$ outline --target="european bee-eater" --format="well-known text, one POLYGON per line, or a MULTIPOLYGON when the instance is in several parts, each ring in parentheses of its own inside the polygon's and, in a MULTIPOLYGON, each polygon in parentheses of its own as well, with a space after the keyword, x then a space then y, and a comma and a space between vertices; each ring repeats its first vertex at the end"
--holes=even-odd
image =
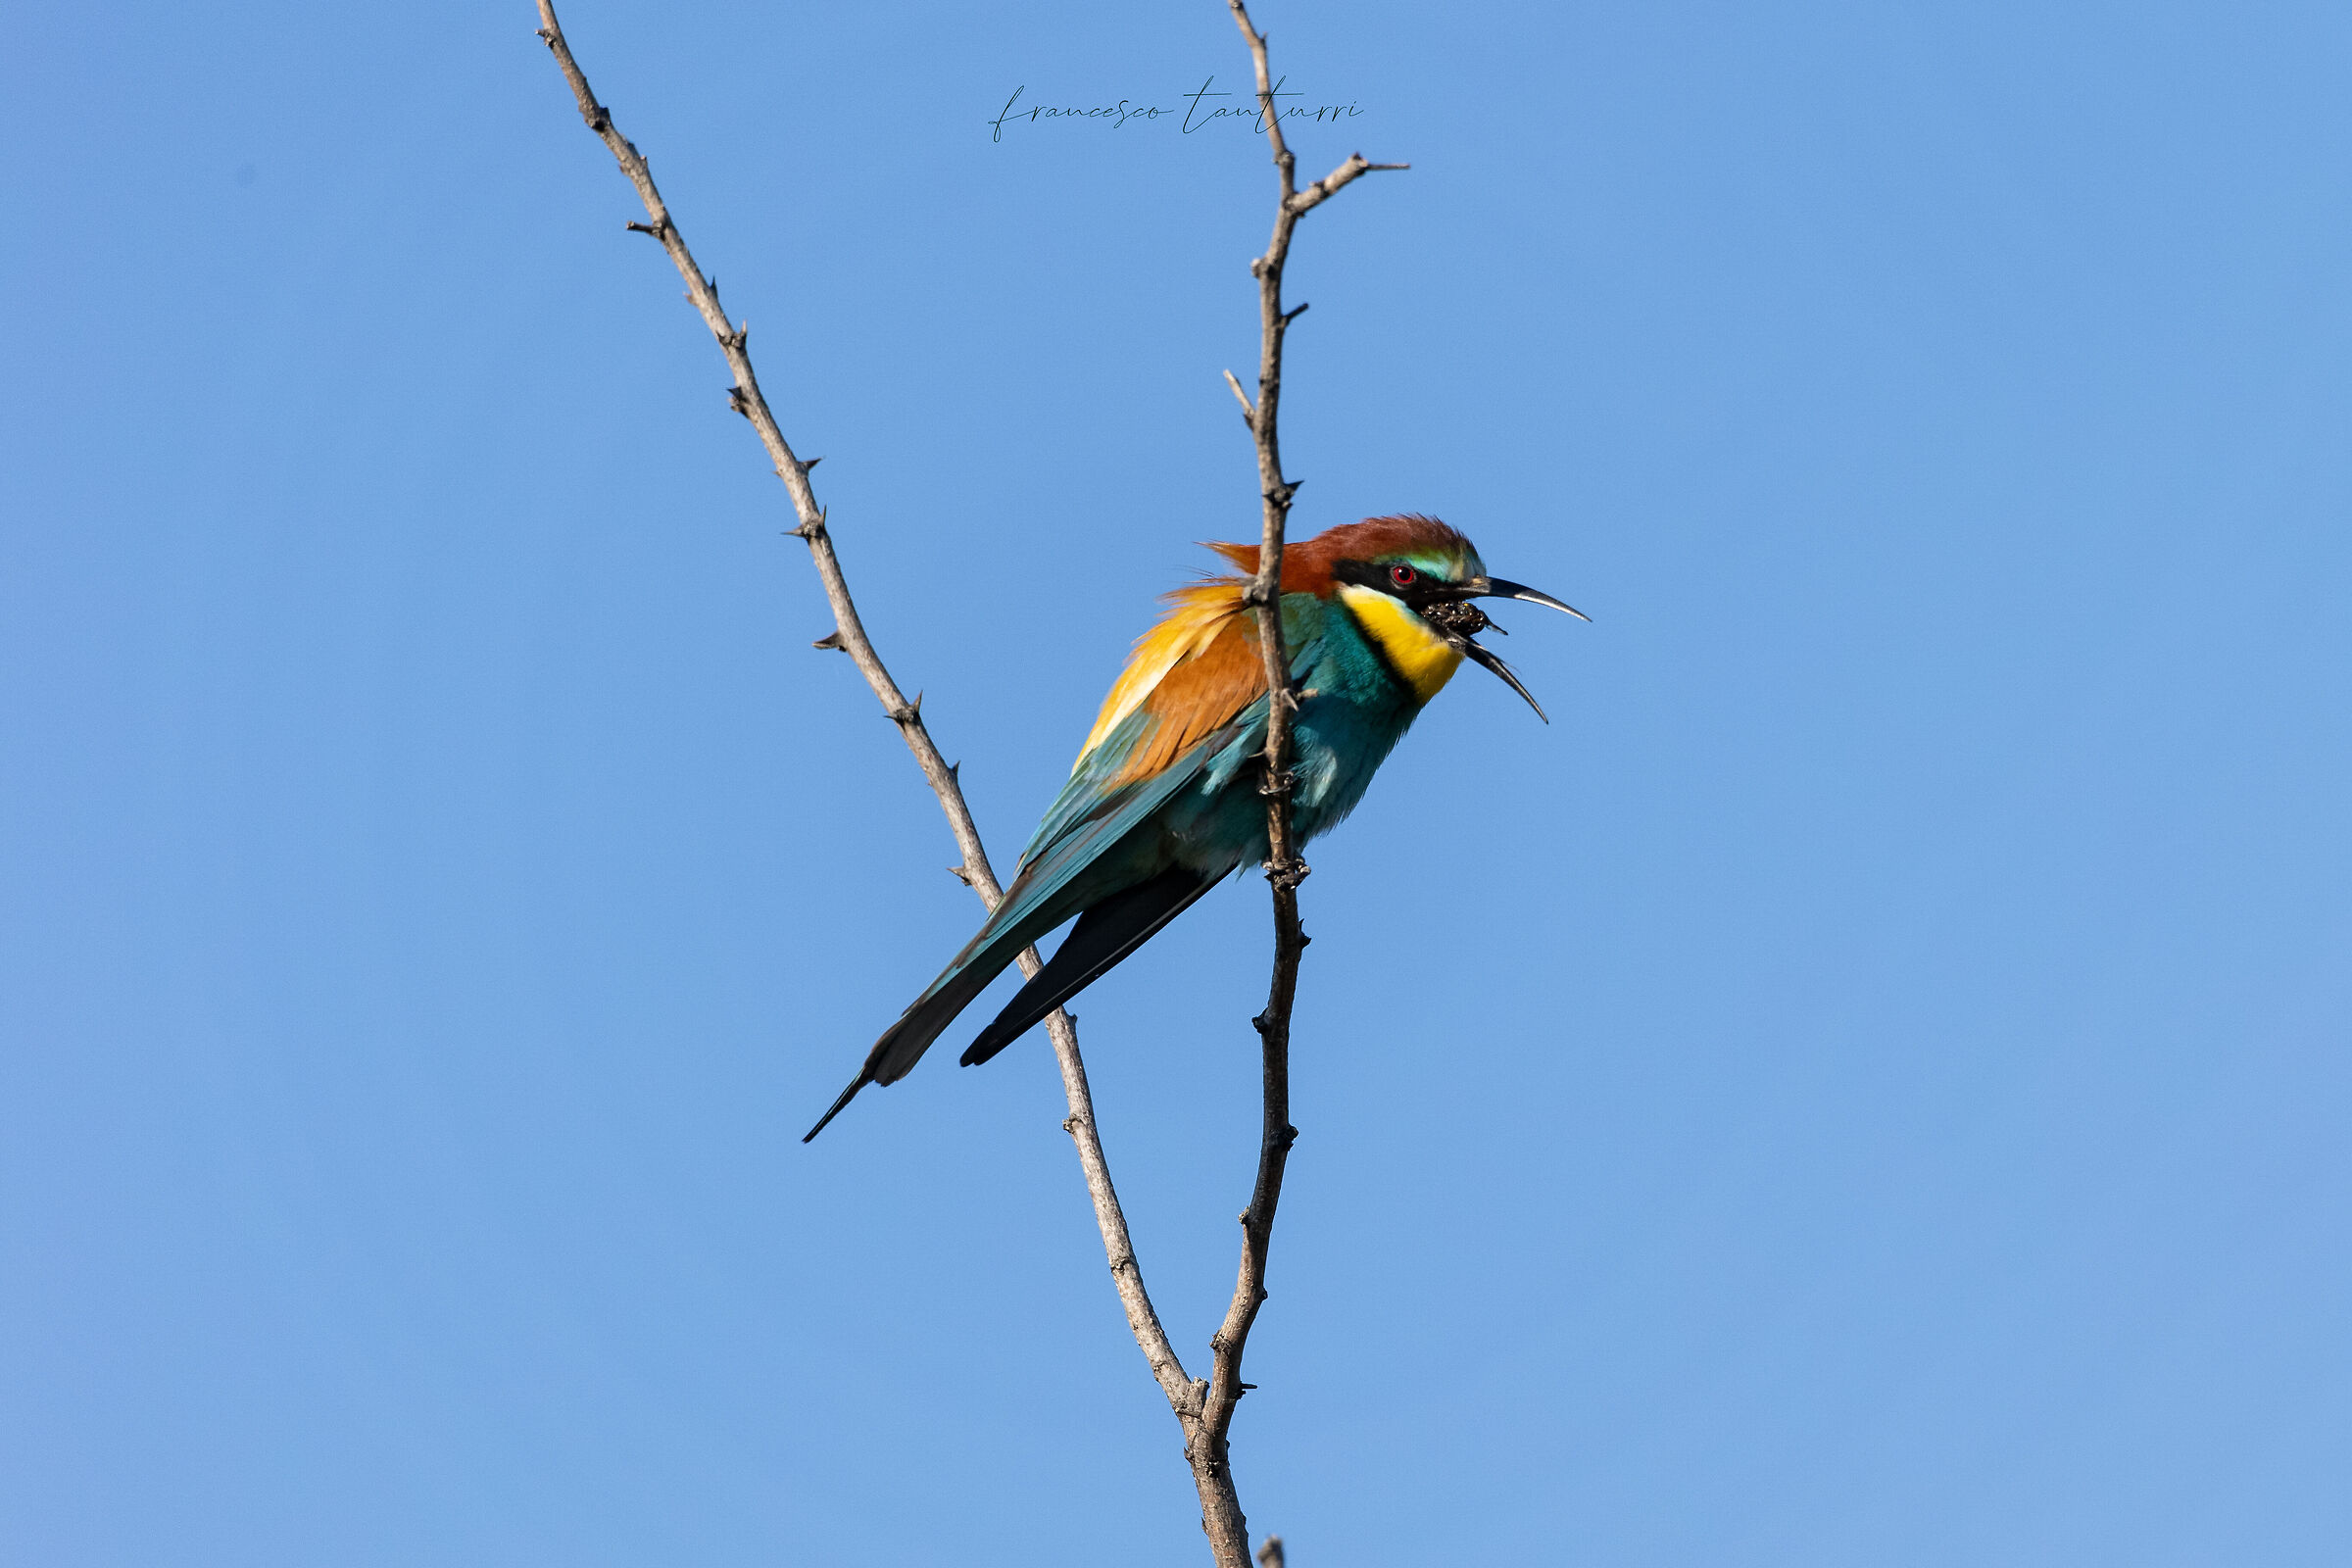
MULTIPOLYGON (((1152 937, 1224 875, 1269 855, 1265 801, 1258 784, 1269 709, 1256 614, 1244 601, 1260 553, 1255 545, 1210 544, 1237 569, 1169 593, 1167 614, 1138 641, 1061 790, 1021 858, 1018 874, 978 933, 871 1049, 858 1075, 803 1142, 813 1139, 866 1083, 891 1084, 909 1072, 936 1038, 1026 948, 1074 915, 1077 923, 1053 956, 962 1054, 966 1066, 987 1060, 1152 937)), ((1294 828, 1300 844, 1333 827, 1358 804, 1377 766, 1465 658, 1494 672, 1543 715, 1541 707, 1498 657, 1471 637, 1492 623, 1469 600, 1498 596, 1582 613, 1534 588, 1490 576, 1469 539, 1437 518, 1399 514, 1334 527, 1283 550, 1281 623, 1299 701, 1294 728, 1294 828)))

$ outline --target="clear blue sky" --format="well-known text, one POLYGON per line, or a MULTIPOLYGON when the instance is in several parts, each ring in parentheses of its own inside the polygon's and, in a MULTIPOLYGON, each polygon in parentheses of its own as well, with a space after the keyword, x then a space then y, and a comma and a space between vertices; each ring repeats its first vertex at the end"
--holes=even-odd
MULTIPOLYGON (((1504 614, 1551 728, 1473 670, 1425 716, 1307 884, 1293 1174, 1235 1450, 1247 1507, 1307 1568, 1465 1560, 1675 1568, 2341 1564, 2352 1551, 2352 12, 2322 4, 1340 6, 1265 0, 1280 70, 1360 117, 1296 136, 1310 173, 1356 150, 1415 167, 1353 188, 1302 228, 1285 436, 1304 531, 1379 511, 1429 510, 1597 622, 1504 614)), ((1205 1560, 1176 1432, 1115 1310, 1042 1040, 969 1072, 941 1054, 804 1150, 796 1137, 978 916, 934 806, 827 629, 812 574, 709 340, 535 38, 530 5, 156 5, 18 9, 0 66, 9 228, 0 348, 0 1558, 50 1568, 464 1564, 1193 1564, 1205 1560)), ((817 478, 873 633, 963 772, 1000 858, 1026 837, 1152 600, 1255 522, 1250 456, 1219 370, 1250 368, 1270 174, 1247 135, 1153 122, 986 127, 1004 101, 1166 104, 1246 63, 1220 5, 739 7, 573 0, 564 17, 594 83, 649 156, 817 478)), ((1254 881, 1214 896, 1079 1004, 1105 1127, 1151 1280, 1183 1352, 1199 1359, 1230 1285, 1252 1147, 1265 893, 1254 881)))

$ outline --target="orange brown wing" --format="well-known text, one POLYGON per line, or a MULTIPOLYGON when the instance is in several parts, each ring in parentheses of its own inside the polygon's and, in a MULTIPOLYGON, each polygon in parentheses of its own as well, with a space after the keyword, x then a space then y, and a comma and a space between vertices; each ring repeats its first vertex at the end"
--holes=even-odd
POLYGON ((1241 600, 1247 584, 1221 577, 1174 592, 1168 615, 1138 641, 1125 670, 1110 692, 1078 761, 1082 769, 1098 748, 1111 740, 1125 751, 1099 786, 1106 791, 1152 777, 1171 764, 1205 736, 1230 721, 1265 690, 1254 617, 1246 612, 1241 600))

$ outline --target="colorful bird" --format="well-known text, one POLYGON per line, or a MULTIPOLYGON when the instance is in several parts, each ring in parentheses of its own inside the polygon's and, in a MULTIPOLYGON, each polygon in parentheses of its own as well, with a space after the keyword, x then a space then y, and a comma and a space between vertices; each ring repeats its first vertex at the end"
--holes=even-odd
MULTIPOLYGON (((1256 613, 1244 601, 1260 553, 1255 545, 1209 544, 1238 569, 1169 593, 1167 614, 1138 641, 1061 790, 1021 858, 1018 874, 978 933, 871 1049, 859 1072, 803 1142, 812 1139, 867 1083, 891 1084, 906 1074, 954 1019, 1025 949, 1075 915, 1070 935, 962 1054, 963 1065, 984 1062, 1147 941, 1224 875, 1269 855, 1265 801, 1258 787, 1268 710, 1256 613)), ((1488 596, 1524 600, 1587 618, 1556 598, 1489 574, 1472 544, 1435 517, 1399 514, 1334 527, 1283 551, 1281 623, 1299 699, 1294 729, 1294 827, 1301 844, 1334 826, 1355 808, 1380 762, 1466 657, 1494 672, 1544 713, 1507 665, 1471 636, 1493 624, 1469 600, 1488 596)))

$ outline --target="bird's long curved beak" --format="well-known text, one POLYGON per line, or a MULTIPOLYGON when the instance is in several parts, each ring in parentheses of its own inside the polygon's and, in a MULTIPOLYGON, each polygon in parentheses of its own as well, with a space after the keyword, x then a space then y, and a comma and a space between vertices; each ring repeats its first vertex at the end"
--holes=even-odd
POLYGON ((1462 598, 1500 597, 1533 603, 1558 610, 1590 623, 1591 618, 1573 607, 1549 595, 1526 585, 1504 579, 1478 577, 1461 583, 1462 598))
MULTIPOLYGON (((1443 614, 1432 619, 1446 639, 1460 655, 1495 674, 1523 698, 1546 724, 1549 717, 1508 665, 1493 651, 1475 642, 1468 633, 1493 625, 1481 612, 1466 610, 1449 624, 1443 614)), ((1478 597, 1500 597, 1547 606, 1588 621, 1590 617, 1565 603, 1526 585, 1502 579, 1482 576, 1461 581, 1446 597, 1459 605, 1478 597)))
POLYGON ((1522 697, 1547 725, 1549 717, 1505 662, 1491 650, 1464 635, 1452 634, 1446 638, 1463 656, 1493 672, 1522 697))

